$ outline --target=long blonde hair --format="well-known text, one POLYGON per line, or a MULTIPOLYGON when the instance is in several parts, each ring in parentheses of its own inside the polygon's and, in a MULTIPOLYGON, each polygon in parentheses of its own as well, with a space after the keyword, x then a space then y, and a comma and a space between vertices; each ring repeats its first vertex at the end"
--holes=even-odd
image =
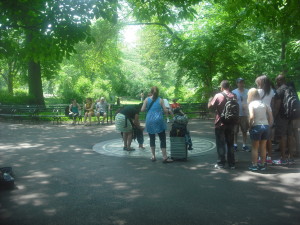
POLYGON ((253 101, 256 100, 261 100, 258 90, 255 88, 251 88, 248 92, 248 97, 247 102, 248 104, 253 101))

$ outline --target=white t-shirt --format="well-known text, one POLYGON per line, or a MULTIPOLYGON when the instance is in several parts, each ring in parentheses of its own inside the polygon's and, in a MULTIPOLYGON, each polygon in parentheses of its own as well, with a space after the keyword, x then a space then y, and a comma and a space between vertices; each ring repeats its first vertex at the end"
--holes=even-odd
POLYGON ((247 105, 248 89, 244 89, 243 93, 242 91, 241 93, 238 88, 234 90, 231 92, 237 96, 237 101, 239 105, 239 116, 248 116, 248 112, 247 108, 248 109, 247 105))
POLYGON ((170 105, 167 99, 163 99, 165 107, 168 108, 170 108, 170 105))
POLYGON ((267 109, 268 107, 270 111, 270 107, 264 103, 260 100, 254 100, 256 101, 252 101, 249 105, 249 110, 250 112, 252 108, 253 109, 254 121, 253 125, 269 125, 267 117, 267 109))
POLYGON ((271 89, 270 93, 267 95, 264 96, 264 93, 264 90, 262 89, 258 89, 258 92, 261 98, 263 97, 263 96, 265 97, 262 99, 262 102, 269 106, 270 107, 271 107, 271 103, 272 99, 275 95, 275 93, 273 89, 271 89))

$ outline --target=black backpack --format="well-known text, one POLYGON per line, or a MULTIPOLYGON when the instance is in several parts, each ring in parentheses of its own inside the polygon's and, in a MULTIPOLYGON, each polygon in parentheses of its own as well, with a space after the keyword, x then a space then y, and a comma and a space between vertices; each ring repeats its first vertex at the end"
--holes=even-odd
POLYGON ((222 92, 223 96, 225 97, 226 101, 224 108, 221 114, 221 119, 222 123, 227 124, 234 124, 238 123, 239 119, 239 105, 236 99, 234 98, 229 98, 226 94, 222 92))
POLYGON ((178 123, 174 123, 173 122, 172 127, 170 131, 170 137, 184 137, 186 135, 187 131, 187 126, 183 124, 178 123))
POLYGON ((287 88, 284 93, 283 102, 283 116, 288 119, 291 120, 297 119, 300 118, 300 104, 299 99, 297 94, 292 87, 287 87, 287 88))

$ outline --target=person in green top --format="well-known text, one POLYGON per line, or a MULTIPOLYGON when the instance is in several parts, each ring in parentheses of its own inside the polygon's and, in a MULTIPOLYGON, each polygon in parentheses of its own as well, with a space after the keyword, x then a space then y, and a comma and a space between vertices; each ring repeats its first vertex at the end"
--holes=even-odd
POLYGON ((73 123, 71 124, 75 125, 76 124, 76 120, 77 118, 80 114, 81 107, 80 106, 77 102, 76 99, 73 99, 72 102, 69 107, 69 116, 73 119, 73 123))

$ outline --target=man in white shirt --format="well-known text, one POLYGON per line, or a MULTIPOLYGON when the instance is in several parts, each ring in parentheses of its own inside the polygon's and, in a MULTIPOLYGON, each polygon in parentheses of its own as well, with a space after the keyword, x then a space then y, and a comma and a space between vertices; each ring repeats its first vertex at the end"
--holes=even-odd
POLYGON ((248 115, 249 117, 247 101, 248 95, 248 91, 245 87, 244 79, 239 77, 236 81, 237 85, 238 88, 232 91, 232 93, 236 95, 239 106, 239 122, 234 128, 234 150, 236 151, 238 150, 237 143, 237 138, 239 131, 239 127, 241 127, 241 129, 243 136, 243 145, 242 150, 250 152, 251 151, 247 145, 246 146, 247 140, 247 133, 249 129, 249 122, 248 115))
POLYGON ((103 125, 105 120, 105 119, 107 116, 108 107, 109 107, 108 103, 106 102, 104 97, 101 97, 99 102, 97 102, 96 107, 96 114, 98 122, 99 125, 100 123, 100 116, 102 116, 103 117, 102 122, 103 125))

